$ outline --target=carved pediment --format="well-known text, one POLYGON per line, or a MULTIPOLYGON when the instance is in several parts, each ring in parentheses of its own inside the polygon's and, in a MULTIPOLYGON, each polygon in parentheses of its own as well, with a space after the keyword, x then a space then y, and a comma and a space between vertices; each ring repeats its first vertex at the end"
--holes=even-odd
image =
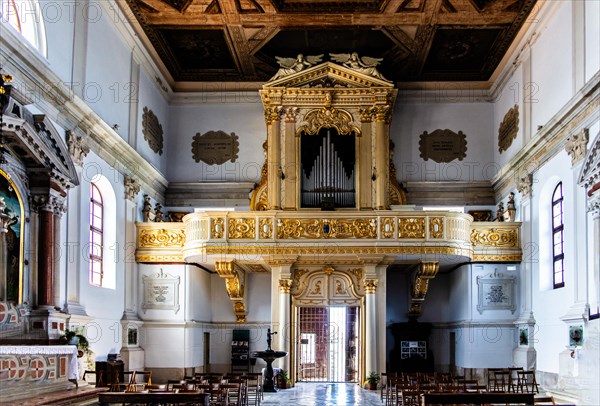
POLYGON ((267 83, 263 85, 263 89, 278 87, 288 87, 301 88, 305 87, 316 88, 369 88, 373 87, 394 89, 393 83, 385 81, 369 75, 361 73, 338 64, 331 62, 325 62, 320 64, 267 83))

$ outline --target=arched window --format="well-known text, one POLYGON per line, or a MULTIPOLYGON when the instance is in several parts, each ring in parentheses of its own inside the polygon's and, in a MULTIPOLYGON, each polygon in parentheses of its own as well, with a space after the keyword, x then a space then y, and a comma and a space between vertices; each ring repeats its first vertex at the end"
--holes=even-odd
POLYGON ((104 209, 102 196, 98 188, 95 183, 91 183, 90 200, 90 214, 89 253, 89 280, 90 284, 98 286, 103 286, 103 265, 104 213, 104 209))
POLYGON ((24 38, 40 52, 47 57, 46 46, 46 38, 44 22, 41 11, 37 0, 0 0, 1 9, 0 10, 1 17, 0 19, 3 23, 7 23, 17 31, 22 34, 24 38))
POLYGON ((562 182, 559 182, 552 195, 552 235, 553 257, 553 288, 559 288, 564 287, 564 228, 563 205, 563 193, 562 182))

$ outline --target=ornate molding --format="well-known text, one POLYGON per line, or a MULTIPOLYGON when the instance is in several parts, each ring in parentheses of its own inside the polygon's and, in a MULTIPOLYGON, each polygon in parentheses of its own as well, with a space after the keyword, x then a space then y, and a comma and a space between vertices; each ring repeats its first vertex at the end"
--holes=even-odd
POLYGON ((160 229, 143 229, 139 230, 138 239, 138 248, 144 248, 183 247, 185 243, 185 228, 175 229, 166 229, 162 228, 160 229))
POLYGON ((533 180, 533 174, 528 174, 523 177, 519 178, 518 182, 517 183, 517 188, 518 192, 522 195, 523 199, 529 198, 531 194, 532 190, 533 180))
POLYGON ((261 178, 258 184, 255 185, 252 191, 250 202, 250 210, 255 211, 265 211, 269 209, 268 198, 268 190, 267 186, 268 176, 268 141, 263 142, 263 149, 265 160, 261 170, 261 178))
POLYGON ((401 239, 411 239, 409 238, 421 239, 425 238, 425 218, 410 218, 398 217, 398 237, 401 239))
POLYGON ((252 218, 229 218, 228 221, 228 239, 254 239, 256 235, 256 219, 252 218))
POLYGON ((280 279, 279 282, 279 292, 282 294, 290 294, 290 293, 292 286, 292 280, 290 279, 280 279))
POLYGON ((50 195, 31 195, 30 199, 32 208, 37 212, 41 211, 52 212, 56 216, 61 217, 63 213, 65 213, 67 209, 66 200, 66 196, 59 196, 52 194, 50 195))
POLYGON ((222 218, 214 218, 212 219, 211 220, 211 225, 210 234, 211 238, 218 239, 219 239, 223 238, 224 232, 224 219, 222 218))
POLYGON ((376 123, 377 122, 384 122, 385 124, 389 124, 391 120, 391 106, 389 105, 377 105, 372 107, 372 111, 374 115, 376 123))
POLYGON ((440 239, 443 238, 444 232, 444 218, 442 217, 433 217, 429 219, 429 232, 430 238, 436 239, 440 239))
POLYGON ((589 140, 589 131, 586 127, 578 133, 572 135, 566 139, 565 149, 571 158, 572 166, 576 165, 579 162, 585 158, 587 151, 587 144, 589 140))
POLYGON ((128 176, 124 176, 124 181, 125 197, 127 200, 134 201, 141 188, 141 185, 137 179, 128 176))
POLYGON ((375 219, 278 219, 277 228, 277 238, 282 239, 318 239, 322 238, 341 239, 349 238, 354 239, 377 238, 377 228, 375 219))
POLYGON ((499 152, 501 153, 509 148, 516 137, 518 132, 519 114, 519 108, 516 103, 505 115, 502 122, 500 123, 498 131, 498 142, 499 152))
POLYGON ((382 218, 380 224, 381 232, 381 236, 384 238, 388 239, 393 237, 395 233, 395 219, 391 217, 386 217, 388 218, 382 218))
POLYGON ((378 282, 378 280, 374 279, 368 279, 366 280, 365 281, 365 293, 368 294, 375 294, 377 290, 378 282))
POLYGON ((411 288, 411 302, 409 310, 409 318, 418 318, 421 312, 421 308, 428 290, 430 280, 436 277, 439 270, 439 262, 423 262, 419 264, 419 268, 415 273, 411 288))
POLYGON ((90 150, 86 144, 81 136, 78 136, 73 132, 67 129, 66 134, 66 141, 69 153, 72 159, 74 164, 79 166, 83 166, 83 162, 85 157, 89 154, 90 150))
POLYGON ((288 123, 295 123, 296 121, 299 109, 298 107, 293 106, 285 109, 285 122, 288 123))
POLYGON ((517 229, 509 229, 491 228, 489 229, 473 229, 471 233, 471 242, 473 246, 496 247, 510 247, 517 248, 519 241, 517 229))
POLYGON ((233 310, 236 317, 236 323, 245 322, 247 313, 245 298, 245 291, 246 275, 244 270, 240 268, 232 261, 217 261, 215 264, 215 269, 221 278, 225 279, 225 285, 226 291, 230 299, 233 303, 233 310))
POLYGON ((324 107, 322 108, 309 111, 304 117, 305 124, 296 130, 296 135, 299 135, 303 132, 310 135, 314 135, 318 133, 321 128, 325 128, 332 127, 336 129, 340 135, 348 135, 353 132, 358 136, 360 136, 361 132, 359 128, 353 124, 352 125, 353 119, 352 114, 345 110, 333 108, 334 107, 324 107))
POLYGON ((162 156, 163 150, 163 131, 162 126, 159 121, 157 117, 152 110, 148 109, 148 107, 143 107, 142 124, 142 129, 144 137, 152 151, 162 156))
POLYGON ((282 113, 284 111, 282 106, 267 106, 264 111, 265 119, 267 127, 268 126, 277 121, 280 121, 282 113))

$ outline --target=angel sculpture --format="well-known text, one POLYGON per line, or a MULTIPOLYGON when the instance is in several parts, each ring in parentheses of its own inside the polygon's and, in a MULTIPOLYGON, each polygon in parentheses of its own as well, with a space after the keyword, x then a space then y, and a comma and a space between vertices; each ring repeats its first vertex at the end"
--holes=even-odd
POLYGON ((346 67, 376 78, 389 82, 389 80, 385 79, 377 69, 376 67, 384 58, 362 57, 361 59, 355 51, 351 54, 336 54, 330 53, 330 56, 333 61, 340 63, 346 67))
POLYGON ((275 57, 278 63, 281 67, 278 71, 269 81, 273 81, 280 78, 290 75, 294 73, 299 72, 321 62, 323 54, 304 57, 302 54, 299 54, 296 59, 292 58, 275 57))

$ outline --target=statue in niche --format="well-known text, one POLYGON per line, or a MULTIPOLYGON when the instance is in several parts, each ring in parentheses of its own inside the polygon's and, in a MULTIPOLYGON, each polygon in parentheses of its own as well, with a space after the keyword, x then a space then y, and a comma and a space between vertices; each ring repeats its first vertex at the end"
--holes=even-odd
POLYGON ((144 202, 142 211, 143 215, 143 221, 146 222, 150 222, 154 221, 155 217, 155 214, 152 208, 149 195, 144 195, 144 202))
POLYGON ((359 57, 357 53, 355 52, 349 54, 335 54, 329 53, 332 60, 339 63, 348 68, 373 77, 389 82, 389 80, 385 79, 377 69, 376 67, 384 58, 363 57, 359 57))
POLYGON ((323 54, 314 56, 308 56, 305 58, 302 54, 298 54, 296 58, 291 58, 275 57, 278 63, 281 67, 278 71, 269 81, 273 81, 281 78, 301 71, 321 62, 323 54))

